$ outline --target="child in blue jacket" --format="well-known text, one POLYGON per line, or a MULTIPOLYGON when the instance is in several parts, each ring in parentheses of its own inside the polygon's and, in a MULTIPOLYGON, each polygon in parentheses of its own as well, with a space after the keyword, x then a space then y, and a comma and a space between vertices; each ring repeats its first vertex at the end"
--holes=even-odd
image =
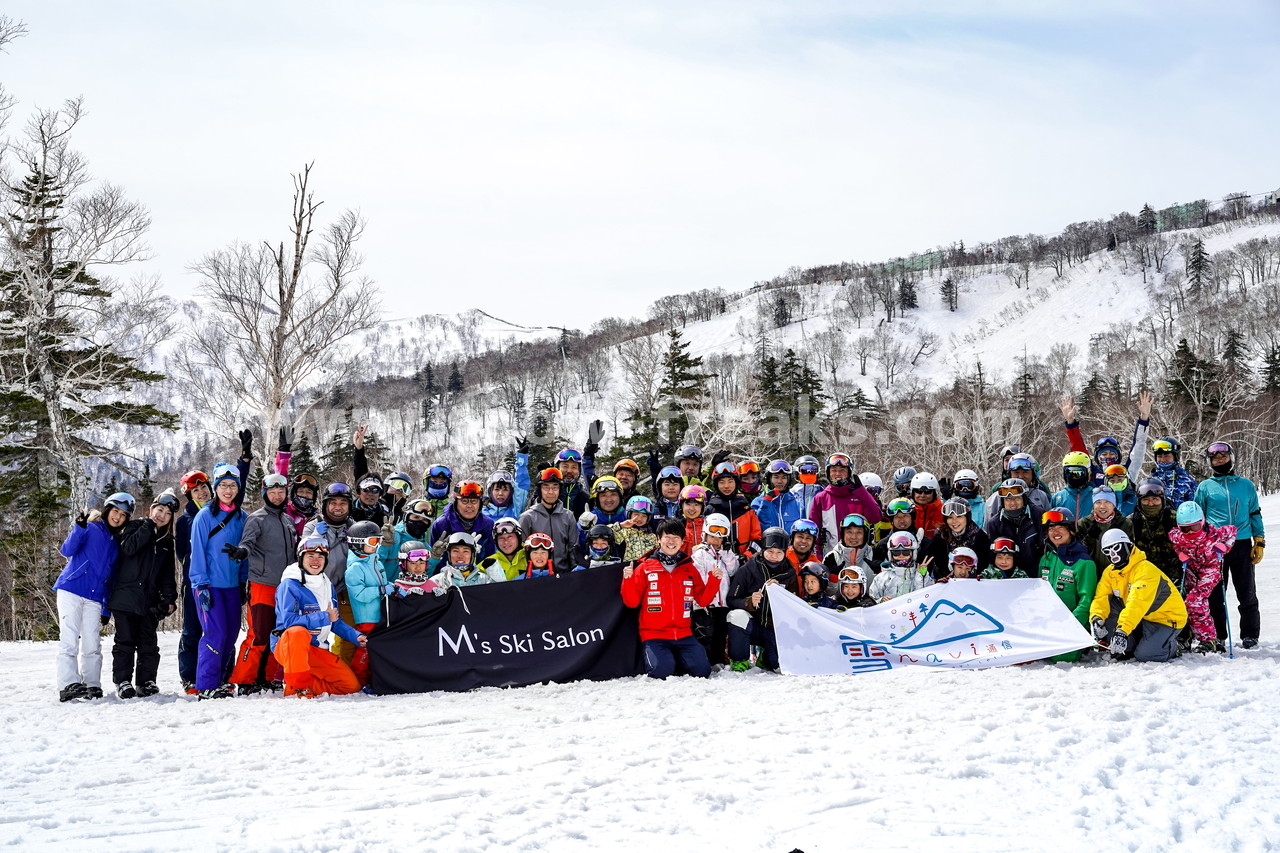
POLYGON ((306 537, 299 547, 299 562, 285 569, 276 594, 276 625, 270 640, 272 652, 284 670, 285 695, 309 697, 327 693, 338 695, 352 694, 360 690, 360 683, 350 668, 328 649, 334 634, 363 650, 367 642, 367 637, 340 619, 332 583, 324 572, 329 551, 327 540, 322 536, 306 537))
POLYGON ((114 565, 118 554, 118 539, 135 506, 134 497, 122 492, 108 496, 101 510, 90 516, 83 512, 77 518, 60 550, 69 561, 54 584, 60 629, 57 669, 60 701, 101 698, 101 626, 110 621, 105 602, 109 596, 114 565))

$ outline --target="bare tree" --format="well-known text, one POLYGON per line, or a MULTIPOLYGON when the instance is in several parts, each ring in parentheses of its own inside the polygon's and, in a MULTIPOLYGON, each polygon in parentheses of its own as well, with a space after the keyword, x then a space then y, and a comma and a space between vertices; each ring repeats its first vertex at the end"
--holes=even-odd
POLYGON ((654 334, 636 338, 619 345, 616 349, 618 361, 622 368, 624 385, 631 391, 630 403, 635 411, 648 412, 656 406, 661 378, 661 367, 665 349, 660 335, 654 334))
POLYGON ((347 210, 312 242, 316 211, 321 206, 308 186, 312 164, 293 176, 294 190, 288 243, 252 245, 237 243, 209 254, 190 268, 202 278, 200 291, 209 301, 214 313, 192 338, 180 357, 181 368, 204 411, 234 429, 243 409, 255 415, 270 437, 276 433, 286 410, 296 406, 294 420, 299 422, 323 395, 302 403, 294 397, 306 384, 325 386, 347 362, 348 354, 336 344, 375 325, 381 310, 375 285, 360 272, 364 258, 356 251, 366 224, 356 211, 347 210))

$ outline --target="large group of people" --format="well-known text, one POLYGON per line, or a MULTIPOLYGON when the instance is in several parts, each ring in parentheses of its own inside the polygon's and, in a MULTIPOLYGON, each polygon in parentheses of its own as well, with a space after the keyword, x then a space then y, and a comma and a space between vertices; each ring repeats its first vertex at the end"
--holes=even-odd
POLYGON ((61 550, 69 562, 55 584, 60 628, 57 674, 61 701, 102 697, 100 626, 115 622, 111 683, 120 699, 157 694, 158 624, 180 606, 184 612, 176 664, 183 689, 205 700, 270 689, 301 696, 371 690, 366 640, 395 597, 447 594, 448 588, 517 581, 620 565, 622 601, 637 610, 645 669, 653 677, 779 667, 767 586, 776 585, 818 608, 867 608, 933 584, 1025 578, 1045 579, 1098 644, 1054 659, 1069 662, 1090 654, 1163 662, 1188 651, 1219 653, 1229 637, 1224 588, 1230 578, 1239 600, 1239 636, 1244 649, 1257 645, 1260 617, 1252 572, 1266 545, 1255 486, 1236 472, 1232 445, 1216 440, 1202 451, 1212 475, 1197 483, 1182 466, 1182 446, 1170 436, 1152 442, 1153 464, 1144 472, 1151 398, 1143 394, 1128 454, 1110 435, 1086 446, 1069 399, 1061 406, 1071 450, 1061 461, 1062 488, 1050 490, 1035 456, 1014 444, 1003 448, 1000 473, 986 484, 972 467, 944 477, 903 465, 888 478, 857 468, 845 453, 758 461, 683 445, 669 461, 648 453, 647 482, 637 461, 621 458, 604 474, 595 467, 603 425, 593 422, 583 451, 567 447, 533 470, 527 441, 517 441, 513 471, 497 470, 485 481, 456 479, 448 464, 430 465, 416 494, 410 473, 373 473, 364 454, 364 426, 353 434, 353 486, 290 470, 292 433, 284 427, 255 512, 244 509, 254 436, 243 431, 239 461, 184 474, 176 491, 165 491, 139 516, 133 496, 118 492, 77 518, 61 550))

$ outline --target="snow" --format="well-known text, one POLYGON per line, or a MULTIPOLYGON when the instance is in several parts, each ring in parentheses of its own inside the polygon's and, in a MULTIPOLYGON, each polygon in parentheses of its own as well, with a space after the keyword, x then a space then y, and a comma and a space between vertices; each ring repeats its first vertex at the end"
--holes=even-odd
MULTIPOLYGON (((904 670, 874 675, 803 678, 762 673, 718 674, 707 681, 633 679, 451 694, 297 700, 267 695, 203 703, 177 694, 174 633, 163 636, 160 697, 65 705, 56 702, 53 643, 0 643, 1 742, 0 845, 23 850, 549 850, 851 850, 855 845, 877 850, 1270 850, 1280 835, 1280 791, 1272 784, 1280 759, 1271 717, 1280 686, 1280 555, 1273 551, 1258 569, 1263 631, 1260 647, 1231 659, 1190 655, 1170 664, 1033 665, 978 671, 904 670)), ((1263 499, 1264 518, 1280 519, 1280 494, 1263 499)))

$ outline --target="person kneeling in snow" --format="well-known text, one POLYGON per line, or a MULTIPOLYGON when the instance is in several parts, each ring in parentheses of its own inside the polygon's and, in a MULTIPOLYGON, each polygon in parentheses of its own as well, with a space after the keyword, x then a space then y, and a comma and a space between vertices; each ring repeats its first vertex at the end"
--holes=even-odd
POLYGON ((333 633, 363 649, 367 643, 367 637, 340 619, 332 583, 324 572, 329 550, 324 536, 306 537, 299 547, 299 562, 285 569, 275 598, 276 624, 270 642, 272 653, 284 670, 285 695, 314 696, 324 694, 346 695, 360 691, 360 683, 352 669, 328 649, 333 633))
POLYGON ((1127 533, 1113 528, 1102 535, 1101 550, 1109 561, 1099 579, 1090 610, 1090 624, 1095 638, 1106 641, 1113 658, 1132 658, 1141 661, 1168 661, 1177 655, 1177 635, 1188 619, 1184 602, 1173 583, 1145 558, 1144 553, 1133 545, 1127 533))
POLYGON ((692 635, 691 616, 695 606, 707 607, 719 591, 723 570, 718 567, 711 569, 712 580, 704 582, 701 574, 681 548, 685 538, 685 525, 680 519, 663 519, 658 528, 659 549, 637 566, 628 565, 623 568, 621 594, 626 607, 640 608, 639 627, 647 675, 663 680, 675 673, 678 660, 689 675, 707 677, 710 673, 710 664, 703 646, 692 635))

